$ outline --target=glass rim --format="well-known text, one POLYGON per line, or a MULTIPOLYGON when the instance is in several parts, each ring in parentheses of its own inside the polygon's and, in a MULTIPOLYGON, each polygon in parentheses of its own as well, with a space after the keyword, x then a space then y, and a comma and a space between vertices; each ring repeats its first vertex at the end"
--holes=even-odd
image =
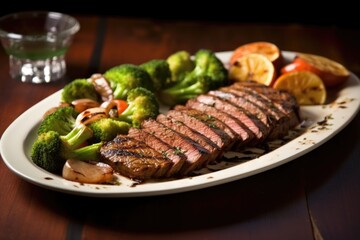
MULTIPOLYGON (((78 20, 74 17, 70 15, 64 13, 52 11, 22 11, 20 12, 15 12, 4 15, 0 17, 0 23, 5 20, 13 18, 15 16, 24 16, 28 15, 28 16, 32 15, 39 16, 47 16, 52 15, 59 19, 62 17, 65 17, 71 20, 74 24, 71 26, 57 33, 53 33, 55 37, 56 36, 70 36, 74 34, 79 31, 80 27, 80 24, 78 20)), ((37 41, 39 40, 39 35, 35 35, 29 34, 24 35, 19 33, 7 31, 3 29, 0 26, 0 37, 4 37, 16 40, 20 40, 37 41)), ((44 38, 46 38, 46 35, 44 35, 44 38)))

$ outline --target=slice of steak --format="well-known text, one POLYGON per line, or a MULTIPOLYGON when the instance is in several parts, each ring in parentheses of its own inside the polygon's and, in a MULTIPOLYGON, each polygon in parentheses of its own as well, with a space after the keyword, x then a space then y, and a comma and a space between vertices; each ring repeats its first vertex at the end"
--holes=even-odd
POLYGON ((250 141, 255 138, 254 133, 253 135, 252 131, 241 122, 237 119, 225 112, 220 111, 212 106, 199 102, 194 99, 191 99, 187 101, 186 105, 187 107, 201 111, 218 119, 228 126, 230 128, 236 133, 236 137, 237 137, 235 145, 232 147, 237 149, 247 145, 250 141))
POLYGON ((177 105, 174 110, 168 111, 167 116, 171 117, 177 120, 182 122, 194 130, 202 134, 207 137, 212 141, 223 151, 230 149, 235 142, 236 136, 229 127, 226 131, 223 127, 225 127, 223 123, 213 117, 199 111, 191 109, 181 105, 177 105), (197 112, 191 112, 192 110, 197 112), (231 136, 228 134, 232 134, 231 136))
POLYGON ((210 95, 200 95, 195 99, 198 101, 212 106, 221 111, 229 114, 236 118, 249 128, 254 134, 255 138, 249 145, 253 146, 265 140, 269 133, 270 129, 262 123, 259 119, 240 108, 232 104, 217 97, 210 95))
POLYGON ((145 142, 148 146, 156 150, 161 153, 165 156, 173 163, 171 168, 169 170, 166 175, 168 177, 172 177, 177 175, 182 167, 187 158, 184 154, 180 152, 175 150, 173 147, 151 134, 141 129, 135 128, 130 128, 128 135, 128 136, 133 138, 137 140, 145 142))
POLYGON ((183 153, 187 158, 180 171, 180 175, 184 175, 188 174, 192 171, 201 167, 207 162, 210 157, 210 153, 205 149, 197 143, 189 138, 167 127, 161 123, 153 119, 149 119, 142 122, 141 126, 143 130, 157 137, 166 143, 172 146, 175 150, 183 153))
POLYGON ((273 120, 274 118, 277 124, 277 125, 281 125, 277 128, 281 129, 278 131, 281 132, 285 135, 287 134, 289 129, 290 129, 290 119, 279 106, 270 99, 264 95, 248 87, 243 86, 239 84, 233 85, 229 87, 224 87, 219 90, 226 91, 228 91, 248 99, 264 109, 273 120))
POLYGON ((188 137, 197 143, 210 152, 210 156, 209 161, 213 161, 217 159, 219 157, 220 153, 220 148, 213 142, 208 138, 196 131, 187 126, 183 123, 173 118, 165 116, 164 114, 161 114, 157 116, 156 120, 161 123, 175 131, 188 137))
POLYGON ((296 98, 288 92, 274 89, 265 85, 252 81, 246 81, 244 82, 239 82, 235 83, 230 87, 237 87, 237 85, 244 86, 242 87, 247 87, 254 90, 259 94, 265 97, 265 96, 269 99, 282 111, 289 117, 289 124, 290 128, 292 128, 299 124, 300 120, 299 110, 299 106, 296 101, 296 98))
POLYGON ((236 106, 242 110, 254 116, 260 120, 265 126, 269 128, 271 133, 275 125, 275 122, 271 120, 265 112, 265 111, 255 104, 247 99, 229 92, 226 92, 218 90, 213 90, 208 92, 208 94, 217 97, 230 103, 236 106))
POLYGON ((257 92, 253 90, 251 91, 246 88, 240 89, 229 87, 224 87, 219 89, 220 91, 232 94, 239 98, 249 102, 252 105, 256 106, 256 109, 259 109, 266 115, 270 122, 272 130, 270 132, 268 138, 271 139, 276 139, 280 138, 284 136, 288 133, 289 127, 289 118, 274 105, 271 101, 260 96, 257 92))
POLYGON ((114 170, 122 175, 135 180, 146 180, 152 178, 160 178, 164 177, 173 164, 170 160, 157 151, 151 148, 142 141, 140 141, 125 135, 119 135, 111 141, 104 143, 100 150, 101 160, 111 166, 114 170))

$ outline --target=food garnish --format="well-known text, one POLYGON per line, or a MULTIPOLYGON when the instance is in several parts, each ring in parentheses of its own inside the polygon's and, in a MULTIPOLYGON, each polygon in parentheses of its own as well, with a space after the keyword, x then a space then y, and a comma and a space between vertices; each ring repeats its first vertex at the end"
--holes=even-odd
POLYGON ((295 72, 291 72, 281 75, 275 82, 273 88, 281 90, 285 90, 289 92, 295 96, 298 104, 303 105, 313 105, 324 104, 326 100, 327 91, 323 82, 320 77, 315 74, 311 72, 305 71, 299 71, 295 72))
POLYGON ((276 69, 280 68, 282 66, 283 62, 283 57, 280 50, 275 44, 269 42, 265 42, 263 41, 261 42, 254 42, 242 45, 235 49, 232 54, 230 60, 230 65, 234 65, 237 60, 242 57, 249 54, 254 53, 260 54, 264 56, 271 61, 274 65, 276 69))
POLYGON ((349 71, 341 64, 333 60, 320 56, 312 54, 297 53, 297 54, 293 62, 287 65, 282 69, 282 73, 297 71, 309 71, 314 73, 320 77, 323 81, 326 87, 335 87, 340 85, 346 81, 350 75, 349 71))
POLYGON ((234 64, 230 66, 229 74, 229 78, 234 81, 247 81, 252 80, 263 84, 269 86, 271 86, 276 76, 276 72, 273 63, 267 58, 263 55, 255 53, 251 53, 243 56, 237 59, 234 64))

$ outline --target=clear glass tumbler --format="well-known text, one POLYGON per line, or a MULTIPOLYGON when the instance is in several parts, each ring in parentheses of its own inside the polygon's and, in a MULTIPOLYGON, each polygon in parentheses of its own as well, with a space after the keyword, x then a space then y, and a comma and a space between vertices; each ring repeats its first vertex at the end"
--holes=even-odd
POLYGON ((9 60, 10 74, 12 78, 17 79, 23 82, 40 83, 46 83, 55 81, 63 77, 66 71, 66 65, 64 57, 72 41, 74 35, 80 28, 79 22, 73 17, 62 13, 38 11, 39 12, 20 12, 7 15, 0 18, 0 38, 3 46, 6 52, 9 56, 9 60))

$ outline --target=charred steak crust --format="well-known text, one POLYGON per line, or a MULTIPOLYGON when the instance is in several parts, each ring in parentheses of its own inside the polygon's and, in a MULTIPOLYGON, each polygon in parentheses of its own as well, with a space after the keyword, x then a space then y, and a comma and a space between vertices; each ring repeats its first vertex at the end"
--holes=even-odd
POLYGON ((123 175, 136 180, 145 180, 153 178, 160 178, 165 177, 172 164, 170 160, 157 151, 151 148, 142 141, 139 141, 126 135, 119 135, 111 141, 104 143, 100 150, 101 160, 111 166, 116 171, 123 175))
POLYGON ((170 145, 164 142, 160 139, 149 133, 141 129, 135 128, 131 128, 129 131, 128 136, 133 138, 139 141, 143 141, 150 147, 156 150, 161 153, 165 156, 172 162, 172 166, 169 170, 166 175, 168 177, 172 177, 176 176, 179 172, 183 165, 186 160, 186 156, 182 153, 178 151, 177 151, 170 145))
POLYGON ((209 161, 210 155, 209 151, 208 151, 191 139, 167 127, 163 124, 153 119, 149 119, 142 122, 141 126, 143 130, 148 132, 159 138, 163 141, 172 146, 175 150, 183 153, 187 158, 180 171, 180 175, 185 175, 196 169, 200 168, 205 163, 209 161))

